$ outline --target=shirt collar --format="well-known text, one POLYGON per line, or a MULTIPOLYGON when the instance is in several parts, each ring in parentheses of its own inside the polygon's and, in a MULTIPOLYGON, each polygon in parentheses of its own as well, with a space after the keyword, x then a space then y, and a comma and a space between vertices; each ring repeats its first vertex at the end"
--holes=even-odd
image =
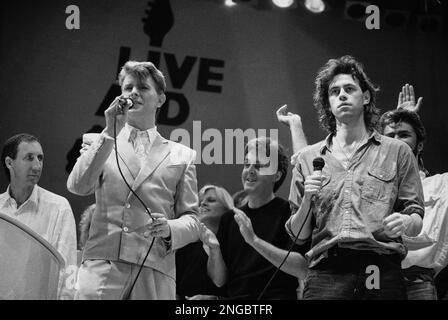
MULTIPOLYGON (((327 150, 331 152, 332 140, 332 139, 334 135, 333 133, 330 133, 325 139, 323 144, 320 149, 320 154, 323 155, 327 150)), ((381 143, 382 137, 382 136, 377 130, 373 130, 370 134, 367 140, 370 141, 376 141, 377 143, 381 143)))
MULTIPOLYGON (((138 132, 142 130, 140 130, 126 123, 125 125, 125 129, 127 130, 128 141, 134 143, 138 132)), ((150 140, 152 142, 154 141, 157 135, 157 126, 155 126, 151 128, 146 130, 143 130, 147 132, 150 140)))
MULTIPOLYGON (((31 203, 32 204, 37 208, 38 204, 38 187, 37 183, 34 187, 32 192, 30 196, 22 205, 22 206, 27 203, 31 203)), ((10 205, 14 204, 18 210, 17 205, 17 203, 15 199, 11 197, 10 190, 10 185, 8 185, 5 195, 5 201, 4 205, 6 205, 6 204, 10 205)))

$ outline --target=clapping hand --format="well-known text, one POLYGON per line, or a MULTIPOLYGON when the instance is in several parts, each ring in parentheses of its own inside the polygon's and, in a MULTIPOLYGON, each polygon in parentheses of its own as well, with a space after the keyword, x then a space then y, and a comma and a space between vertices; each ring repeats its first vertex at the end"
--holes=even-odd
POLYGON ((204 223, 200 223, 199 226, 199 232, 200 230, 199 236, 200 240, 211 249, 215 249, 220 247, 219 241, 218 240, 216 236, 210 229, 206 227, 204 223))
POLYGON ((244 239, 249 245, 253 244, 257 237, 254 232, 252 224, 250 218, 241 210, 237 208, 233 209, 234 213, 234 218, 237 223, 239 227, 240 232, 244 239))

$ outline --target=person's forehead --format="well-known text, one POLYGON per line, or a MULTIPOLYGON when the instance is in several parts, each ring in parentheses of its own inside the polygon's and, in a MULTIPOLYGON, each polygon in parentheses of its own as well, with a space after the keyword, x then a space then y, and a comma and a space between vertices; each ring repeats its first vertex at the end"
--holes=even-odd
POLYGON ((30 142, 24 141, 22 141, 18 146, 18 153, 22 153, 26 154, 30 153, 43 154, 43 151, 41 146, 39 142, 35 141, 30 142))
POLYGON ((137 76, 133 74, 128 74, 124 77, 123 82, 123 86, 129 84, 129 83, 136 84, 142 84, 140 83, 150 84, 154 86, 155 84, 155 83, 152 77, 149 75, 145 78, 141 79, 137 76))
POLYGON ((250 146, 249 145, 248 150, 245 156, 245 159, 251 161, 258 161, 267 159, 271 158, 267 155, 266 148, 263 146, 259 145, 258 148, 254 146, 250 146))
POLYGON ((334 76, 329 85, 329 89, 333 87, 340 86, 348 84, 353 84, 359 86, 359 83, 357 79, 353 79, 355 78, 350 74, 339 74, 335 76, 334 76))
POLYGON ((216 192, 214 188, 210 188, 204 193, 204 197, 216 196, 216 192))

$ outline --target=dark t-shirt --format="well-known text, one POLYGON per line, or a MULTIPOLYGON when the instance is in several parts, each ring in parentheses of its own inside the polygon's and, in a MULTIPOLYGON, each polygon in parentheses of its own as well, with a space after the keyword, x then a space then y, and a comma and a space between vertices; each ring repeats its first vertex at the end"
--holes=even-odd
MULTIPOLYGON (((222 216, 217 237, 220 243, 221 251, 228 271, 227 292, 230 299, 256 299, 259 295, 277 268, 245 242, 234 219, 234 211, 229 211, 222 216)), ((259 208, 255 209, 249 208, 247 204, 240 208, 250 218, 255 233, 258 237, 279 248, 288 250, 292 242, 285 229, 285 223, 290 216, 290 207, 288 202, 278 197, 259 208)), ((262 299, 297 299, 296 289, 298 284, 297 278, 279 271, 264 294, 262 299)), ((297 247, 292 249, 297 252, 297 247)))
POLYGON ((198 294, 207 295, 213 295, 221 297, 225 296, 225 292, 223 288, 217 288, 207 274, 207 263, 208 257, 203 248, 203 244, 200 240, 199 242, 190 243, 176 252, 176 292, 180 299, 184 299, 186 295, 190 297, 198 294))

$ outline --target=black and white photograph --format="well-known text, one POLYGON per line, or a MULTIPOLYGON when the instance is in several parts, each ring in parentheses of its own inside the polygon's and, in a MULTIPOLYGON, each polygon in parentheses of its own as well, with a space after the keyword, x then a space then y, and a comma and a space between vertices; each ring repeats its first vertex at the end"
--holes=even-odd
POLYGON ((234 315, 267 319, 312 300, 448 300, 448 61, 448 0, 234 0, 22 0, 4 2, 0 14, 1 142, 0 197, 0 300, 153 300, 174 301, 163 309, 166 315, 180 319, 188 317, 219 318, 234 315))

